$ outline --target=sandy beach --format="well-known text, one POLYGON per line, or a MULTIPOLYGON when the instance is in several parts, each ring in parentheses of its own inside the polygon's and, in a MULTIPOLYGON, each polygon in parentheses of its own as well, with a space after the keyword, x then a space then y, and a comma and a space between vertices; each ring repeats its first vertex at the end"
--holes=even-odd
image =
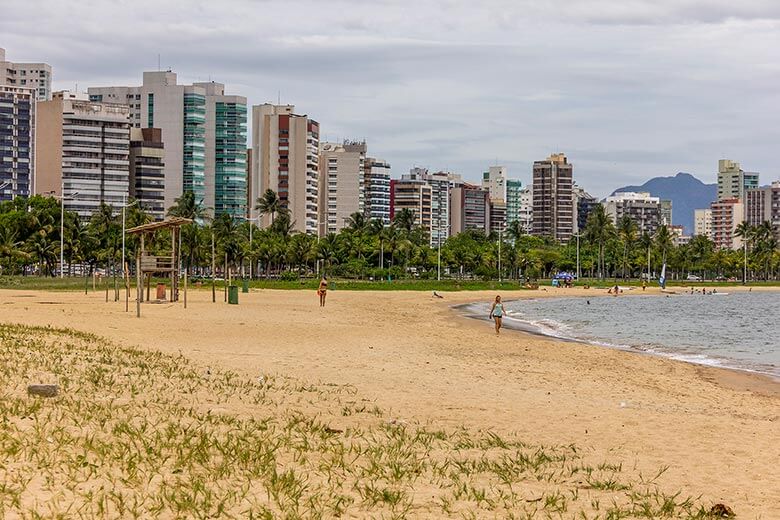
MULTIPOLYGON (((119 344, 184 355, 203 366, 228 368, 252 376, 271 373, 287 375, 314 382, 353 385, 360 396, 390 411, 399 421, 511 433, 540 444, 573 444, 597 456, 608 456, 649 475, 669 467, 661 478, 663 485, 712 503, 722 502, 733 508, 739 518, 780 519, 780 383, 754 375, 507 331, 496 337, 490 322, 464 319, 452 308, 455 304, 493 299, 493 292, 444 293, 441 300, 420 292, 364 292, 330 291, 326 307, 322 310, 313 291, 256 290, 242 295, 238 306, 224 304, 222 291, 217 293, 217 303, 212 303, 210 290, 190 290, 187 310, 179 303, 144 304, 142 319, 124 311, 125 301, 105 303, 105 294, 0 290, 2 322, 72 328, 101 335, 119 344)), ((565 295, 602 296, 605 290, 551 290, 502 292, 504 299, 565 295)))

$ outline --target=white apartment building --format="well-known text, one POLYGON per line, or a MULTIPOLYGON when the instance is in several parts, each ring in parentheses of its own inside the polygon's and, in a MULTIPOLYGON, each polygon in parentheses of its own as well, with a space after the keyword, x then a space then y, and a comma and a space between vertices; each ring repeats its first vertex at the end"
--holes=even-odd
POLYGON ((737 198, 744 201, 745 190, 759 188, 759 174, 754 172, 746 172, 742 170, 739 163, 726 159, 721 159, 718 165, 718 200, 737 198))
MULTIPOLYGON (((250 171, 251 201, 256 201, 266 190, 271 189, 277 193, 282 203, 289 211, 296 231, 318 234, 319 220, 319 123, 305 115, 295 114, 293 105, 275 105, 266 103, 252 107, 252 162, 250 171)), ((264 226, 270 223, 271 215, 264 215, 264 226)))
POLYGON ((7 85, 31 89, 35 91, 36 100, 43 101, 52 100, 52 94, 51 85, 52 83, 52 71, 51 66, 45 63, 17 63, 6 60, 6 50, 0 47, 0 86, 7 85))
POLYGON ((708 208, 703 209, 694 209, 694 235, 703 235, 709 238, 712 238, 712 209, 708 208))
POLYGON ((490 166, 488 172, 483 172, 482 188, 487 190, 491 200, 507 201, 507 168, 503 166, 490 166))
POLYGON ((653 236, 661 223, 661 202, 659 197, 654 197, 645 192, 622 192, 606 198, 604 205, 605 211, 617 225, 624 216, 629 216, 637 226, 640 235, 646 232, 653 236))
POLYGON ((130 127, 128 106, 121 104, 92 102, 84 95, 63 91, 54 93, 51 101, 39 102, 37 111, 39 126, 36 136, 37 146, 37 170, 36 190, 38 194, 53 194, 64 197, 65 210, 76 212, 82 219, 88 219, 103 203, 119 207, 129 195, 129 149, 130 127))
POLYGON ((319 235, 323 236, 328 233, 336 233, 348 226, 348 220, 353 213, 365 214, 365 168, 367 147, 365 142, 353 142, 347 141, 341 144, 326 142, 320 142, 319 166, 320 178, 319 193, 319 235))

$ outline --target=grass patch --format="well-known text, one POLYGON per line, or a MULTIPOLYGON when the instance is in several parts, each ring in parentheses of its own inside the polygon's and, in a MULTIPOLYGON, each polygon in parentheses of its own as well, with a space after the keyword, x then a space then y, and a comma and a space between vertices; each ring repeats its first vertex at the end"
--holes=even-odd
POLYGON ((388 419, 390 412, 357 400, 355 388, 331 383, 309 383, 271 373, 253 378, 229 371, 207 370, 181 357, 119 347, 95 336, 61 329, 0 325, 0 517, 127 518, 333 518, 342 516, 386 518, 423 517, 497 518, 707 518, 700 500, 663 490, 660 471, 651 481, 625 468, 620 461, 589 460, 575 445, 543 446, 509 435, 486 431, 435 428, 388 419), (57 382, 62 392, 52 400, 26 396, 27 383, 57 382))

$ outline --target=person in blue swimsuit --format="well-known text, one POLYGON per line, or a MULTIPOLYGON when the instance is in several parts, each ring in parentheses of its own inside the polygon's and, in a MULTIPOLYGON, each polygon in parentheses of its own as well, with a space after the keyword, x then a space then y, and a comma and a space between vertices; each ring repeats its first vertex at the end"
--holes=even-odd
POLYGON ((497 295, 493 304, 491 308, 490 315, 495 321, 495 325, 496 335, 498 335, 502 326, 502 320, 504 312, 503 305, 501 301, 501 297, 497 295))

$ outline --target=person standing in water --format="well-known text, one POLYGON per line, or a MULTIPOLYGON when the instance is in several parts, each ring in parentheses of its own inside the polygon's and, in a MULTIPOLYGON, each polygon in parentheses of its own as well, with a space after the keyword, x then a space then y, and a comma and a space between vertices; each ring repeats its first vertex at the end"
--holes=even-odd
POLYGON ((317 293, 319 296, 320 303, 320 307, 324 307, 325 305, 327 291, 328 285, 327 276, 323 275, 318 288, 317 293))
POLYGON ((501 297, 497 295, 493 304, 491 308, 490 315, 495 321, 495 327, 496 335, 498 335, 502 326, 502 319, 504 312, 503 305, 501 301, 501 297))

